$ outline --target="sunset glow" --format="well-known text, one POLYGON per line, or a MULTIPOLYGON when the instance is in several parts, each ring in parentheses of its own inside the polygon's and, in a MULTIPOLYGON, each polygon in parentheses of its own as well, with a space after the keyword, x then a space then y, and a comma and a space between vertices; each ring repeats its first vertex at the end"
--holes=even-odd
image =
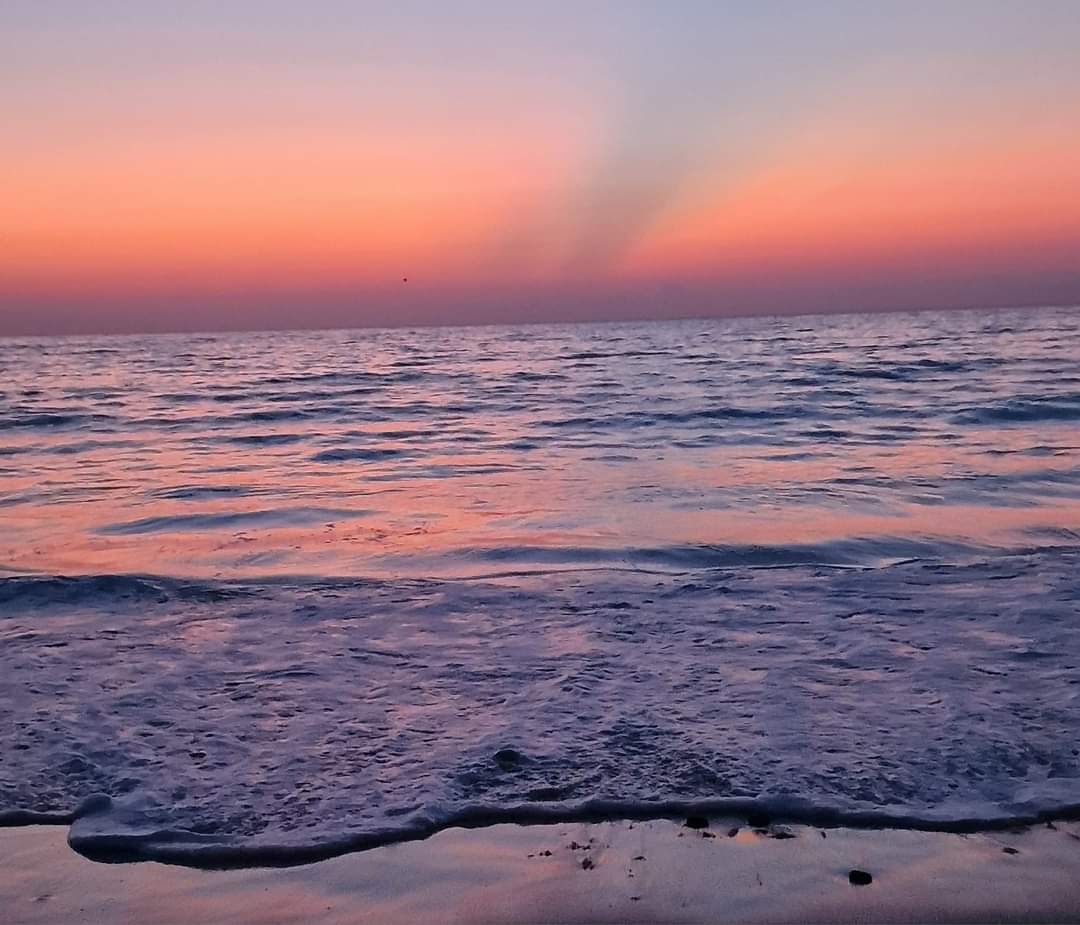
POLYGON ((834 310, 1075 302, 1080 298, 1080 19, 1075 4, 952 4, 947 12, 896 4, 885 14, 838 3, 823 11, 687 3, 674 12, 652 4, 561 6, 541 15, 475 2, 452 14, 444 7, 406 4, 397 12, 326 2, 307 18, 286 4, 234 4, 225 16, 208 4, 128 7, 17 3, 0 14, 0 70, 7 139, 0 153, 0 333, 293 326, 292 304, 303 298, 313 326, 834 310))

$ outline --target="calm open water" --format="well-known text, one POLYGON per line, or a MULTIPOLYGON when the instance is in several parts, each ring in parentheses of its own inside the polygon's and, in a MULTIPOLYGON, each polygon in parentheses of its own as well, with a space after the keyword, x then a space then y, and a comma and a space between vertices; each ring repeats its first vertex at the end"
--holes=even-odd
POLYGON ((451 823, 763 806, 798 817, 943 826, 987 823, 1080 805, 1080 311, 1036 311, 382 331, 0 340, 0 810, 77 815, 70 840, 84 852, 210 863, 297 859, 422 834, 451 823))

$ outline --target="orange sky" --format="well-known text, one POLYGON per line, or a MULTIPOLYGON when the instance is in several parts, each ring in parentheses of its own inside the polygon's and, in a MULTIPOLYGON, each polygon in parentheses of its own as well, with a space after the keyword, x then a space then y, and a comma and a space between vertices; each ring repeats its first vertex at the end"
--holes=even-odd
POLYGON ((840 309, 878 308, 863 285, 868 272, 899 293, 910 284, 914 307, 987 298, 986 276, 1000 281, 998 304, 1080 299, 1080 69, 1067 51, 1080 26, 1064 4, 1039 23, 984 4, 982 31, 945 20, 935 47, 923 47, 917 13, 905 29, 882 31, 873 16, 842 5, 804 24, 693 7, 682 22, 659 21, 651 8, 599 8, 578 22, 575 42, 560 40, 559 19, 488 21, 474 33, 442 18, 388 16, 373 56, 349 55, 352 23, 335 32, 327 22, 293 36, 286 12, 271 3, 266 25, 237 18, 208 33, 215 14, 199 6, 190 22, 156 18, 98 23, 16 9, 7 31, 8 140, 0 151, 0 331, 185 327, 193 294, 214 302, 214 326, 229 326, 233 302, 237 326, 289 323, 275 308, 261 318, 253 299, 302 293, 312 300, 312 323, 384 323, 397 305, 424 321, 486 320, 496 300, 508 320, 545 320, 538 293, 552 292, 552 317, 619 314, 618 300, 641 283, 690 286, 694 295, 657 313, 776 310, 753 290, 787 280, 791 311, 831 306, 794 296, 824 284, 840 309), (917 267, 949 282, 936 299, 917 267), (320 319, 318 294, 330 292, 336 307, 320 319), (496 62, 484 41, 512 44, 496 62), (440 315, 439 290, 460 296, 440 315), (842 41, 829 29, 839 23, 854 33, 842 41), (407 298, 396 288, 406 275, 414 287, 407 298), (358 300, 354 314, 341 305, 352 291, 358 300), (504 304, 521 301, 520 317, 504 304))

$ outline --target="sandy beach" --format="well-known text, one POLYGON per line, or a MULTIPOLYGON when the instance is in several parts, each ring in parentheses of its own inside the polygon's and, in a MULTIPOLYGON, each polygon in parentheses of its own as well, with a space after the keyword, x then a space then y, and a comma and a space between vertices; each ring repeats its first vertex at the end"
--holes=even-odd
POLYGON ((756 832, 737 819, 713 820, 700 831, 674 820, 451 829, 423 841, 399 844, 300 867, 210 871, 156 864, 98 864, 69 849, 62 825, 0 829, 0 918, 7 923, 167 923, 408 922, 738 922, 1075 921, 1080 919, 1080 823, 1062 823, 1019 831, 964 835, 918 832, 776 826, 756 832), (848 882, 851 869, 866 871, 874 879, 861 887, 848 882))

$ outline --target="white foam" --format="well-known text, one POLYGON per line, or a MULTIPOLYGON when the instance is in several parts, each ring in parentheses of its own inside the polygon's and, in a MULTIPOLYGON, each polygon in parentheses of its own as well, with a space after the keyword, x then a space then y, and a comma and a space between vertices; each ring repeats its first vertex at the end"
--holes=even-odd
POLYGON ((109 794, 116 805, 85 810, 71 837, 82 849, 172 857, 330 850, 422 835, 450 822, 545 818, 606 811, 630 815, 698 806, 769 806, 798 816, 944 826, 1026 817, 1080 803, 1080 775, 1074 731, 1080 727, 1080 552, 1062 549, 959 566, 918 562, 865 571, 808 567, 706 570, 679 576, 596 571, 486 581, 342 581, 192 584, 158 579, 1 579, 0 726, 4 730, 0 807, 66 813, 91 794, 109 794))

